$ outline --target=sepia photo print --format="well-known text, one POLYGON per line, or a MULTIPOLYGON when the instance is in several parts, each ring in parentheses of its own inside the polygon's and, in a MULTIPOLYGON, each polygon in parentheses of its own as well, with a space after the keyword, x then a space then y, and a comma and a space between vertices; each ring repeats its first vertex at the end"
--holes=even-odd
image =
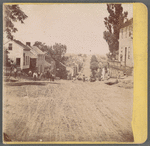
POLYGON ((134 142, 134 138, 132 126, 133 100, 133 92, 134 76, 133 71, 134 67, 133 50, 133 4, 114 4, 116 3, 109 4, 91 3, 87 4, 71 3, 66 4, 64 3, 20 3, 16 4, 10 3, 4 3, 3 6, 3 96, 3 143, 12 142, 69 142, 134 142))

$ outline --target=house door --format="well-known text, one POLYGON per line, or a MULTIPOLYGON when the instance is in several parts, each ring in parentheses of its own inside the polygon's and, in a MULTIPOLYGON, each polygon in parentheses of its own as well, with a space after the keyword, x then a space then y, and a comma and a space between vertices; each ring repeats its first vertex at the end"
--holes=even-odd
POLYGON ((127 47, 125 47, 125 65, 126 67, 126 63, 127 51, 127 47))
POLYGON ((20 58, 16 58, 16 64, 19 68, 20 66, 20 58))
POLYGON ((30 58, 30 68, 32 69, 36 68, 36 59, 34 58, 30 58))

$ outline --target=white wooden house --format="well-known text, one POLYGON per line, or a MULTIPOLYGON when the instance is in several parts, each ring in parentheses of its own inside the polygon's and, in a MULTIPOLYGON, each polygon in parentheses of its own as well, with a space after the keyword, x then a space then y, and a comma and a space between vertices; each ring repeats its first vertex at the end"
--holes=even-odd
POLYGON ((131 19, 122 25, 121 30, 120 28, 119 39, 119 60, 123 66, 133 67, 133 18, 131 19))
POLYGON ((30 67, 30 48, 18 40, 11 40, 9 41, 3 45, 5 49, 7 49, 9 53, 8 56, 13 62, 15 65, 16 63, 16 66, 22 69, 26 69, 30 67))
POLYGON ((129 20, 121 26, 119 34, 119 52, 118 57, 115 57, 119 59, 117 60, 113 60, 109 61, 110 75, 111 77, 115 77, 118 76, 118 72, 122 77, 125 74, 129 75, 127 76, 133 75, 133 67, 134 63, 133 58, 133 18, 129 20))

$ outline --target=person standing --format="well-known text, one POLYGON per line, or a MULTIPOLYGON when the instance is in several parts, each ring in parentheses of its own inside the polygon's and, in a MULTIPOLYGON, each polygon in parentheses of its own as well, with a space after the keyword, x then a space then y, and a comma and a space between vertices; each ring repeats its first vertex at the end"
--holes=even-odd
POLYGON ((35 71, 33 74, 34 81, 36 81, 36 80, 38 76, 37 72, 35 71))
POLYGON ((17 75, 17 69, 18 68, 14 67, 14 76, 16 79, 17 75))
POLYGON ((107 69, 107 77, 108 75, 107 79, 111 78, 110 77, 110 71, 108 67, 107 69))
POLYGON ((30 69, 28 73, 30 77, 31 75, 32 77, 32 71, 30 69))
POLYGON ((105 78, 105 68, 103 66, 102 71, 102 80, 106 79, 105 78))

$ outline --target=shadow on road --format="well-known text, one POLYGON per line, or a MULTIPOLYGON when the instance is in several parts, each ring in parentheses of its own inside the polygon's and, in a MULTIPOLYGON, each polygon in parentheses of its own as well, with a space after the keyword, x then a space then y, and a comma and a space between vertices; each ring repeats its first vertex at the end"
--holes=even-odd
POLYGON ((48 84, 59 84, 61 83, 51 82, 10 82, 12 83, 7 83, 4 85, 11 86, 17 86, 30 85, 37 85, 44 86, 48 84))

